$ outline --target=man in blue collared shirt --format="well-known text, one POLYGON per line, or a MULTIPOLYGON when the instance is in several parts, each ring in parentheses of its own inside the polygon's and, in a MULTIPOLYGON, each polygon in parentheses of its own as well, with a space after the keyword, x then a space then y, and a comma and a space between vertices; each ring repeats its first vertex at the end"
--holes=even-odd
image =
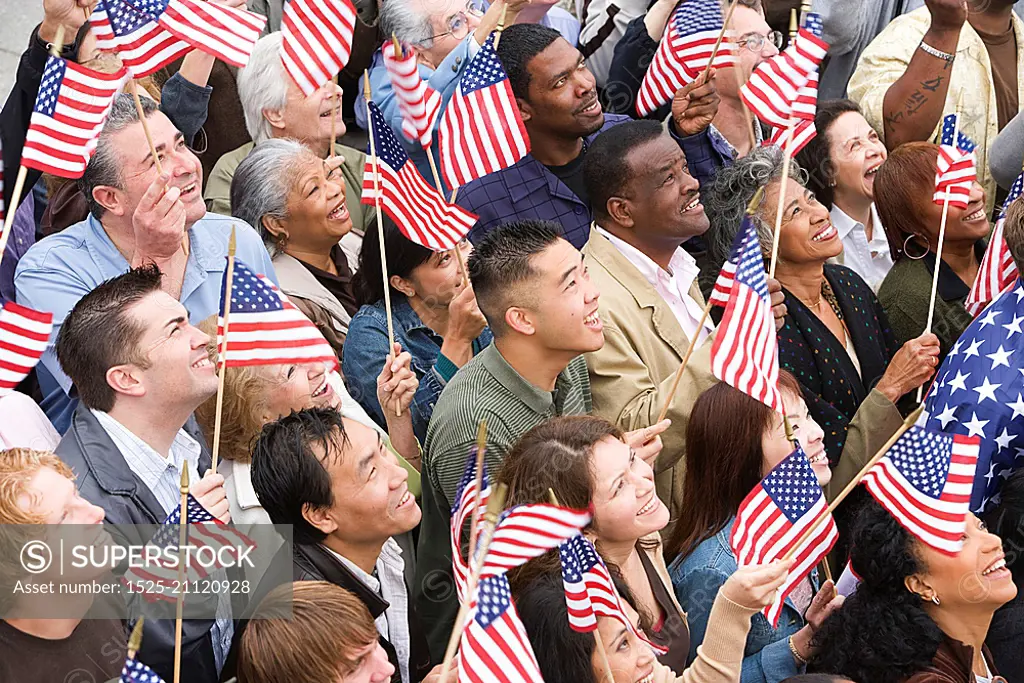
POLYGON ((257 233, 244 222, 207 213, 202 196, 202 167, 181 134, 149 98, 141 100, 163 173, 159 174, 131 96, 123 94, 116 99, 85 174, 80 181, 91 213, 87 219, 33 245, 19 262, 14 279, 18 303, 55 314, 51 345, 36 370, 44 396, 42 407, 60 433, 67 431, 77 399, 71 380, 62 370, 51 347, 67 314, 83 296, 104 281, 124 273, 127 269, 150 263, 156 264, 164 275, 162 289, 181 302, 194 320, 201 320, 219 311, 229 235, 234 226, 237 237, 237 258, 277 282, 270 257, 257 233))

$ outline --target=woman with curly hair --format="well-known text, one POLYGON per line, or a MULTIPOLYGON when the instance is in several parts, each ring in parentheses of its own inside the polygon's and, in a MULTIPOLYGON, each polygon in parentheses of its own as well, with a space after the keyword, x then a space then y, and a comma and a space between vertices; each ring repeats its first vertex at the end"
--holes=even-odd
POLYGON ((820 628, 815 641, 817 650, 810 664, 816 670, 838 674, 863 683, 986 683, 997 676, 991 655, 984 645, 995 610, 1015 597, 1017 590, 1005 561, 1001 541, 974 515, 968 514, 962 549, 955 557, 939 552, 919 541, 874 501, 863 508, 853 529, 851 563, 861 581, 853 595, 820 628))

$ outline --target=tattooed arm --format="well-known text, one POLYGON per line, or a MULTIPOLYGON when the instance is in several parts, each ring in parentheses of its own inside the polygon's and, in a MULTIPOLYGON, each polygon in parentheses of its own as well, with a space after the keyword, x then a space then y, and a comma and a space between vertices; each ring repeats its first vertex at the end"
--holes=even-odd
MULTIPOLYGON (((930 54, 922 49, 916 49, 904 73, 887 91, 883 101, 884 138, 887 148, 891 150, 905 142, 928 140, 941 118, 954 63, 930 54)), ((931 14, 931 23, 921 42, 939 51, 955 55, 961 28, 967 16, 966 0, 926 0, 931 14)))

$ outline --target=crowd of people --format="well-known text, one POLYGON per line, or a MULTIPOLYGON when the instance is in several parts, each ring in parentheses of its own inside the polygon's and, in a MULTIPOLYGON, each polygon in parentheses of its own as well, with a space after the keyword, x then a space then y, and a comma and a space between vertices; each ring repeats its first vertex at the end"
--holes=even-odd
MULTIPOLYGON (((776 625, 764 616, 794 562, 741 566, 728 540, 742 501, 799 441, 826 499, 832 501, 900 427, 933 383, 950 402, 929 408, 922 422, 1024 455, 1021 353, 1024 286, 1019 280, 978 319, 966 305, 997 218, 1024 161, 1024 23, 1010 0, 812 0, 831 50, 820 68, 814 138, 789 161, 739 96, 752 71, 787 45, 793 0, 722 0, 735 65, 707 70, 646 118, 636 114, 638 91, 679 0, 468 0, 359 0, 351 58, 336 80, 305 96, 281 63, 283 0, 208 0, 265 14, 269 22, 245 66, 236 69, 197 49, 138 84, 143 98, 117 94, 83 176, 74 182, 28 170, 23 199, 14 206, 12 187, 49 51, 102 72, 119 68, 117 55, 98 51, 89 15, 97 0, 42 0, 44 19, 32 32, 2 113, 3 203, 14 222, 0 268, 0 298, 53 314, 53 333, 40 363, 0 402, 0 524, 159 525, 179 507, 183 471, 195 501, 213 517, 245 529, 268 561, 246 578, 246 600, 219 595, 208 619, 146 619, 137 659, 171 682, 178 636, 182 683, 435 683, 461 675, 441 668, 459 610, 450 531, 464 469, 486 422, 486 467, 512 505, 558 502, 593 516, 584 532, 607 565, 632 628, 601 615, 594 635, 571 629, 557 549, 510 571, 511 593, 545 682, 628 683, 1023 682, 1024 474, 1011 465, 975 475, 984 492, 955 556, 931 549, 861 490, 836 510, 840 539, 831 556, 789 592, 776 625), (402 113, 380 50, 393 39, 415 54, 420 75, 447 104, 473 59, 495 29, 502 32, 496 47, 531 147, 515 164, 459 187, 454 201, 478 217, 467 238, 449 251, 429 250, 360 198, 368 154, 364 86, 425 179, 439 150, 402 138, 402 113), (747 214, 754 223, 767 267, 777 239, 777 264, 766 284, 777 336, 783 415, 715 377, 710 359, 720 314, 704 308, 747 214), (275 284, 321 333, 338 360, 220 367, 216 341, 230 241, 233 257, 275 284), (964 209, 933 202, 942 117, 955 112, 976 146, 977 176, 964 209), (999 325, 1005 334, 983 348, 984 327, 999 325), (977 416, 986 401, 1002 432, 977 416)), ((15 583, 34 579, 17 564, 19 547, 2 538, 0 568, 0 681, 102 683, 120 676, 132 623, 95 617, 88 599, 79 618, 31 617, 31 595, 12 592, 15 583)), ((1024 272, 1024 200, 1015 199, 1004 217, 1001 233, 1018 272, 1024 272)))

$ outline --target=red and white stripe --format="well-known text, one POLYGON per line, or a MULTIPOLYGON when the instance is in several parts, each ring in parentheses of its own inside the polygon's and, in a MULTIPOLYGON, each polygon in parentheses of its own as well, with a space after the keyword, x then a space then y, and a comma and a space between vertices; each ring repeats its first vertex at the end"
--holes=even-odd
POLYGON ((218 5, 200 0, 170 0, 164 11, 154 18, 165 28, 179 38, 231 65, 241 67, 247 63, 253 49, 266 23, 265 16, 239 9, 218 5))
MULTIPOLYGON (((483 525, 483 514, 489 501, 491 489, 485 473, 483 490, 481 494, 478 508, 476 479, 475 474, 465 487, 452 518, 450 529, 452 551, 453 571, 459 603, 465 602, 465 592, 469 574, 469 561, 463 559, 461 544, 463 530, 470 522, 475 509, 479 509, 478 522, 478 533, 483 525)), ((475 459, 475 451, 469 457, 475 459)))
POLYGON ((970 193, 977 176, 976 160, 974 152, 963 152, 952 146, 940 145, 937 160, 936 188, 933 197, 935 203, 941 205, 946 201, 948 196, 949 205, 965 210, 970 202, 970 193))
POLYGON ((516 567, 558 546, 567 539, 580 533, 580 529, 590 522, 591 516, 588 512, 569 509, 547 504, 519 505, 508 511, 498 524, 484 562, 481 577, 496 575, 516 567))
POLYGON ((53 314, 49 312, 40 312, 12 302, 6 302, 0 312, 0 397, 13 392, 15 388, 34 368, 47 348, 52 326, 53 314))
POLYGON ((348 63, 351 54, 354 30, 357 14, 351 0, 290 0, 285 5, 281 26, 282 35, 281 56, 285 69, 302 92, 308 97, 330 80, 348 63))
POLYGON ((432 145, 432 136, 441 108, 441 97, 438 92, 429 87, 418 71, 418 62, 415 54, 411 51, 400 56, 396 54, 394 41, 388 41, 382 47, 382 55, 402 116, 402 133, 409 141, 419 141, 424 150, 432 145))
MULTIPOLYGON (((100 0, 89 19, 89 23, 96 40, 97 49, 116 53, 125 67, 134 78, 142 78, 155 72, 194 49, 192 45, 176 37, 161 27, 147 15, 147 22, 128 35, 117 35, 113 29, 108 13, 108 0, 100 0)), ((133 8, 126 7, 124 11, 135 12, 133 8)))
POLYGON ((980 438, 956 434, 951 435, 953 442, 947 479, 938 500, 921 492, 884 456, 862 479, 868 491, 909 531, 924 543, 946 554, 955 555, 962 549, 965 520, 970 508, 970 501, 980 446, 980 438))
MULTIPOLYGON (((471 606, 469 622, 462 636, 459 649, 458 678, 459 683, 543 683, 543 678, 524 626, 510 597, 509 603, 503 614, 485 629, 474 619, 478 606, 475 599, 471 606)), ((507 586, 507 576, 498 576, 480 581, 502 582, 507 586)))
POLYGON ((1018 270, 1003 236, 1004 219, 997 220, 985 253, 980 265, 978 274, 964 305, 973 316, 978 316, 989 303, 1011 287, 1019 276, 1018 270))
POLYGON ((800 91, 807 83, 810 77, 817 69, 828 50, 828 44, 808 30, 801 28, 791 45, 778 55, 760 64, 740 90, 740 96, 745 105, 761 120, 773 127, 782 128, 787 127, 800 91))

